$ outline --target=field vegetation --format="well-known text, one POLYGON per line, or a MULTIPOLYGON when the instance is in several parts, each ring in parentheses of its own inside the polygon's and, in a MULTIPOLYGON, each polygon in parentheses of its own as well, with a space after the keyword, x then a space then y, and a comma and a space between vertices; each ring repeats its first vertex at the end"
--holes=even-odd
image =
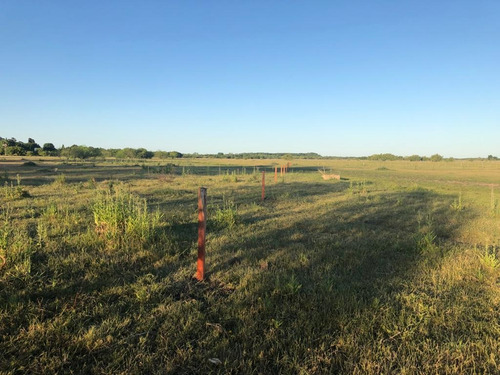
POLYGON ((168 374, 321 374, 328 373, 363 374, 498 373, 500 362, 500 184, 500 162, 495 160, 471 161, 350 160, 280 160, 205 159, 72 161, 49 157, 0 157, 0 374, 31 374, 168 374), (204 282, 194 280, 197 246, 197 188, 208 187, 207 276, 204 282), (291 162, 288 173, 274 180, 274 167, 291 162), (261 171, 266 171, 266 200, 261 201, 261 171), (323 180, 318 170, 340 175, 340 179, 323 180))

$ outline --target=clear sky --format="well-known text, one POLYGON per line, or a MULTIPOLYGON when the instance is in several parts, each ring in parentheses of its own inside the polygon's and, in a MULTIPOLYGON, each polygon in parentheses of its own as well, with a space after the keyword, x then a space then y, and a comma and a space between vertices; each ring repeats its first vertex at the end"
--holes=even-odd
POLYGON ((226 152, 317 152, 323 155, 358 156, 387 152, 402 155, 439 153, 447 157, 500 156, 500 1, 423 0, 359 1, 230 0, 226 1, 112 0, 1 0, 0 5, 0 136, 26 141, 29 136, 39 143, 53 142, 56 146, 78 144, 109 148, 144 147, 148 149, 206 153, 226 152))

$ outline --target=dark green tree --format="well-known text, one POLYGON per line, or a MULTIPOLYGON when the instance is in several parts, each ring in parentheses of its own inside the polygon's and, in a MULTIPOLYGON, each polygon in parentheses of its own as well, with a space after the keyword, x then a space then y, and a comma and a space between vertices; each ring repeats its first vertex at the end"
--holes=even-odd
POLYGON ((183 154, 179 152, 175 151, 170 151, 169 153, 169 157, 172 158, 182 158, 183 156, 183 154))
POLYGON ((430 157, 430 160, 434 162, 438 162, 443 160, 443 156, 442 156, 439 154, 435 154, 430 157))

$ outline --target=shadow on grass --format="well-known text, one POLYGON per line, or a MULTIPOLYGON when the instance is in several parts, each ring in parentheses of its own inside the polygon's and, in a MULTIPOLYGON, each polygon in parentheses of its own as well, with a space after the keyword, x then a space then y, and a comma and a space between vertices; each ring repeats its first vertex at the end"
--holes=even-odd
MULTIPOLYGON (((317 205, 315 212, 306 218, 289 216, 288 220, 264 226, 252 233, 235 234, 220 250, 212 270, 213 277, 221 278, 228 274, 244 279, 248 289, 233 298, 238 307, 233 310, 244 312, 237 331, 226 347, 219 347, 219 356, 230 357, 231 369, 246 372, 232 353, 249 353, 246 359, 254 364, 254 371, 273 372, 295 372, 300 362, 305 363, 321 345, 332 345, 327 351, 331 356, 316 373, 345 371, 347 367, 343 359, 347 355, 335 341, 350 323, 350 318, 362 316, 375 305, 390 302, 412 279, 419 270, 422 259, 442 256, 446 250, 445 241, 457 231, 462 223, 457 213, 450 208, 451 197, 421 190, 354 197, 334 207, 317 205), (251 276, 242 276, 238 268, 251 270, 251 276), (256 360, 255 352, 273 353, 256 360), (433 243, 425 245, 420 240, 427 235, 433 243), (300 358, 296 363, 283 359, 294 357, 300 358), (276 354, 277 341, 281 350, 276 354), (427 250, 436 254, 424 254, 427 250)), ((382 334, 383 330, 374 328, 378 322, 360 328, 368 338, 370 330, 382 341, 390 336, 382 334)))

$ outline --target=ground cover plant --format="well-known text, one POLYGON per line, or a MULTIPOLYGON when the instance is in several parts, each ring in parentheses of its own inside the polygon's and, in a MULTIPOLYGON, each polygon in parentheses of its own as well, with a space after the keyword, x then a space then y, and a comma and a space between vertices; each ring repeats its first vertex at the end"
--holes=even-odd
POLYGON ((173 161, 128 161, 70 162, 54 158, 0 159, 0 336, 0 373, 190 374, 195 373, 273 374, 498 373, 500 346, 500 257, 499 184, 500 161, 423 162, 356 160, 292 160, 289 173, 274 180, 274 168, 289 161, 277 160, 184 159, 173 161), (208 187, 207 279, 201 283, 194 280, 197 239, 197 187, 208 187), (261 171, 266 171, 266 199, 261 203, 261 171), (323 180, 318 170, 341 176, 339 180, 323 180))

